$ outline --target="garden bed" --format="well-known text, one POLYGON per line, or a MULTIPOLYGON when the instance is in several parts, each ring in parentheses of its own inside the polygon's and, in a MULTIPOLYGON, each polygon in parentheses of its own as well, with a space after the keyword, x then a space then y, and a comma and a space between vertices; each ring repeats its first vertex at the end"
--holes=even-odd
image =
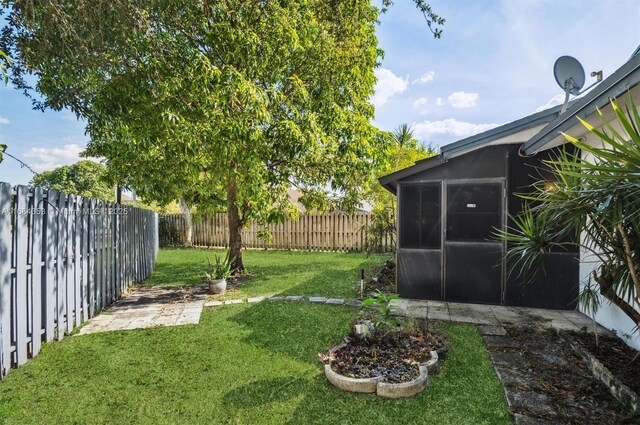
POLYGON ((640 355, 632 362, 638 353, 638 351, 627 345, 617 337, 606 335, 599 335, 599 346, 596 346, 594 337, 592 333, 576 332, 571 332, 570 335, 576 339, 610 371, 619 380, 633 390, 636 394, 640 394, 640 355))
POLYGON ((325 354, 320 354, 320 359, 329 363, 325 366, 327 378, 336 386, 347 391, 360 392, 374 392, 389 397, 397 397, 415 395, 427 386, 427 373, 435 373, 439 367, 438 360, 448 352, 448 343, 442 334, 435 328, 429 329, 426 321, 412 319, 408 319, 383 327, 379 327, 365 338, 353 331, 345 338, 344 343, 325 354))
POLYGON ((511 387, 514 394, 528 394, 517 407, 522 413, 554 423, 573 424, 595 424, 612 423, 627 424, 638 423, 638 418, 631 415, 609 392, 608 388, 593 376, 582 360, 575 355, 570 347, 552 330, 541 331, 511 327, 507 327, 507 335, 512 338, 513 344, 503 348, 504 356, 516 355, 518 360, 510 363, 503 372, 507 385, 511 387), (536 399, 535 403, 529 405, 527 401, 536 399))
POLYGON ((396 266, 395 262, 391 260, 388 260, 384 263, 373 267, 371 271, 372 278, 367 281, 364 289, 366 295, 377 290, 384 294, 392 294, 396 293, 396 266), (377 277, 377 281, 373 280, 377 277))

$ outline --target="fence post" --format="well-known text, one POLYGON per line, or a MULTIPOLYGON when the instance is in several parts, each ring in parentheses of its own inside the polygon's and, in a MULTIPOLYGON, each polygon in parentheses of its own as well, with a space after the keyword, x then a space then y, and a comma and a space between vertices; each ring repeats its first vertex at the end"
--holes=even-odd
POLYGON ((43 250, 43 224, 44 220, 43 207, 43 189, 36 187, 34 190, 32 215, 33 219, 32 234, 32 257, 31 261, 32 273, 32 303, 33 307, 32 326, 32 356, 35 357, 39 352, 41 347, 42 331, 42 316, 43 272, 42 264, 43 250))
POLYGON ((11 260, 10 250, 12 237, 11 232, 12 213, 11 212, 11 186, 7 183, 0 183, 0 379, 6 374, 11 366, 11 260))

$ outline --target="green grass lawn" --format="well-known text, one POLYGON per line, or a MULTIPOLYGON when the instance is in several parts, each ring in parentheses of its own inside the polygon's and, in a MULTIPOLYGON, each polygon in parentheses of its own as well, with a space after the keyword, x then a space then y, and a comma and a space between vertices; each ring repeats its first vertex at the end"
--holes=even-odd
MULTIPOLYGON (((243 298, 260 295, 271 294, 317 296, 352 298, 356 296, 356 286, 359 282, 359 270, 382 262, 388 257, 380 256, 372 256, 368 259, 363 253, 329 253, 321 252, 248 250, 243 252, 243 259, 247 270, 251 277, 238 288, 227 292, 224 298, 243 298)), ((206 269, 207 258, 214 262, 214 254, 222 255, 223 251, 200 249, 163 249, 159 252, 156 270, 151 277, 144 282, 148 285, 190 285, 202 283, 202 276, 206 269)))
POLYGON ((499 382, 494 374, 480 337, 474 327, 450 324, 443 327, 453 345, 441 373, 433 377, 428 390, 415 398, 400 400, 381 399, 376 396, 346 393, 332 387, 324 378, 317 354, 340 341, 348 330, 355 311, 344 307, 286 302, 265 302, 258 304, 205 308, 200 324, 70 337, 59 343, 46 344, 42 353, 19 369, 12 371, 0 385, 0 422, 10 424, 131 423, 170 424, 176 423, 273 424, 410 424, 429 423, 452 424, 510 424, 499 382))
MULTIPOLYGON (((346 393, 336 389, 326 381, 316 354, 342 341, 358 311, 351 308, 307 303, 265 301, 261 303, 205 308, 199 324, 67 337, 63 341, 45 344, 40 355, 0 381, 0 423, 17 424, 286 424, 510 424, 501 387, 493 371, 481 338, 473 326, 448 324, 442 326, 451 343, 451 350, 441 373, 433 377, 427 391, 411 399, 389 400, 370 395, 346 393)), ((350 296, 358 268, 381 259, 366 260, 363 255, 251 251, 246 256, 248 268, 256 276, 241 290, 248 294, 276 292, 316 295, 350 296)), ((160 253, 157 271, 148 284, 196 284, 207 251, 166 250, 160 253)))

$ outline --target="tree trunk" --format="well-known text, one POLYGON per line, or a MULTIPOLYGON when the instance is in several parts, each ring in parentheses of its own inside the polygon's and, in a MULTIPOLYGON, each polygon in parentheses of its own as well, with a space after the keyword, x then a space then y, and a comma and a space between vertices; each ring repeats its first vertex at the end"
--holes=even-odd
POLYGON ((617 295, 614 289, 606 282, 606 278, 597 275, 596 271, 592 271, 592 275, 596 281, 600 286, 601 290, 600 289, 601 294, 619 308, 631 319, 640 327, 640 313, 633 306, 617 295))
POLYGON ((193 247, 193 226, 192 215, 189 207, 184 198, 179 198, 179 206, 181 210, 185 220, 185 247, 193 247))
MULTIPOLYGON (((238 197, 238 190, 237 183, 232 175, 227 181, 227 209, 229 228, 229 249, 230 255, 233 260, 231 266, 234 273, 244 273, 244 268, 242 256, 242 229, 244 224, 240 215, 237 203, 238 197)), ((235 161, 232 165, 232 172, 235 171, 235 161)))

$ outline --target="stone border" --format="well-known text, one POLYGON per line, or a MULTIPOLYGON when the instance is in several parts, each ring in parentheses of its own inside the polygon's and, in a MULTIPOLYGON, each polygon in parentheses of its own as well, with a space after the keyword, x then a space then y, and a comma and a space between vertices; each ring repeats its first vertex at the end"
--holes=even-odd
POLYGON ((333 371, 330 364, 325 364, 325 375, 330 382, 339 389, 350 392, 369 393, 375 393, 379 396, 389 398, 399 398, 410 397, 418 394, 428 387, 429 382, 428 377, 429 373, 436 373, 439 369, 439 357, 435 350, 431 352, 431 359, 419 366, 419 376, 412 381, 400 383, 391 383, 383 382, 381 377, 367 378, 353 378, 344 376, 333 371))
POLYGON ((244 299, 234 299, 222 301, 214 300, 205 302, 204 307, 213 307, 227 305, 249 303, 257 303, 265 300, 272 301, 281 301, 308 302, 317 304, 340 305, 359 308, 362 307, 362 301, 355 299, 347 299, 335 298, 319 297, 313 296, 309 297, 292 295, 288 296, 265 295, 261 296, 251 297, 244 299))
POLYGON ((325 375, 330 382, 336 387, 345 391, 365 393, 375 393, 377 389, 378 383, 382 378, 381 377, 367 378, 352 378, 344 376, 333 371, 330 364, 325 364, 325 375))
POLYGON ((640 398, 633 390, 623 383, 609 371, 607 367, 604 365, 578 341, 572 337, 565 331, 558 330, 558 335, 565 340, 577 356, 578 355, 582 359, 595 377, 608 387, 610 392, 617 400, 637 413, 640 413, 640 398))

